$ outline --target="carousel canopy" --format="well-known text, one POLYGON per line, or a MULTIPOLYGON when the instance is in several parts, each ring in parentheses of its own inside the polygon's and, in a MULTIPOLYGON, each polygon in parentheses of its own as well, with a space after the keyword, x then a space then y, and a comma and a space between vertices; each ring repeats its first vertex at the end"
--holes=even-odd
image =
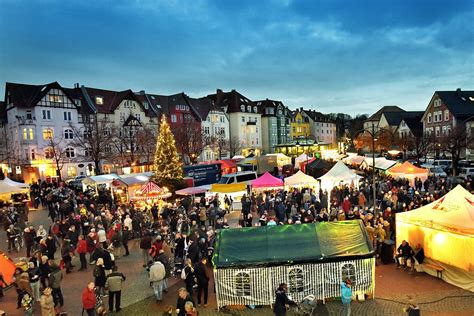
POLYGON ((142 194, 158 194, 164 191, 164 189, 160 188, 158 185, 153 182, 150 181, 143 185, 140 190, 142 194))
POLYGON ((306 263, 349 260, 357 258, 373 257, 374 252, 361 221, 353 220, 349 221, 312 223, 308 224, 255 227, 221 230, 218 235, 213 263, 218 268, 278 265, 292 263, 306 263))
POLYGON ((342 161, 338 161, 327 173, 322 176, 318 178, 321 182, 321 188, 328 190, 332 190, 332 188, 336 186, 340 183, 350 184, 353 182, 358 182, 362 177, 358 175, 352 170, 347 167, 342 161))
POLYGON ((271 174, 267 172, 260 177, 252 181, 252 187, 255 188, 274 188, 283 187, 283 182, 282 180, 271 175, 271 174))
POLYGON ((284 179, 284 182, 286 186, 294 186, 292 187, 299 186, 316 186, 318 183, 318 181, 312 177, 308 175, 307 175, 301 171, 298 171, 297 173, 291 176, 284 179))

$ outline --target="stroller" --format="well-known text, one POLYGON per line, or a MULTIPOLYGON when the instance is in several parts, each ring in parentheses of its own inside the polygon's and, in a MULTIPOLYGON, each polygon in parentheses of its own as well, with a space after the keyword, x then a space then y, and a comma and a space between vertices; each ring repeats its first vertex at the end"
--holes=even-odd
POLYGON ((314 295, 308 295, 299 303, 297 305, 294 309, 295 314, 298 315, 305 315, 309 316, 314 314, 313 313, 317 306, 317 301, 314 295))

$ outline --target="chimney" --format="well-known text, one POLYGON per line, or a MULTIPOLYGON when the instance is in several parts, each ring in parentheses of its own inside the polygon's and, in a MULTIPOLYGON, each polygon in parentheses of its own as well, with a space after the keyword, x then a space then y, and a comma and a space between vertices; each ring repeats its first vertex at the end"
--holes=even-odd
POLYGON ((300 107, 300 112, 303 112, 303 107, 300 107))
POLYGON ((221 89, 217 89, 216 92, 216 102, 215 102, 219 107, 221 103, 223 98, 223 91, 221 89))
POLYGON ((145 90, 140 90, 139 93, 141 95, 145 95, 145 90))
POLYGON ((80 87, 79 83, 75 83, 74 86, 74 88, 79 88, 80 87))

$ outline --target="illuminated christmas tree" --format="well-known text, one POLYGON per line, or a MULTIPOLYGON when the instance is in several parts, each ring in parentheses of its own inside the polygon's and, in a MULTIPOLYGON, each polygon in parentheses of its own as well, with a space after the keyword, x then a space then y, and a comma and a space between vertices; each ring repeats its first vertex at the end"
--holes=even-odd
POLYGON ((168 186, 183 178, 182 162, 180 160, 175 144, 175 140, 165 116, 166 115, 162 115, 159 134, 157 140, 157 144, 155 152, 153 169, 154 173, 152 178, 154 182, 161 186, 168 186))

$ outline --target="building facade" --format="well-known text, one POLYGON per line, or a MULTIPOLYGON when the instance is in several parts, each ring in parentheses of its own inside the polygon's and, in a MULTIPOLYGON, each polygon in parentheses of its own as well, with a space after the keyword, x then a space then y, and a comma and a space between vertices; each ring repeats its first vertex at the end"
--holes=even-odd
POLYGON ((337 141, 337 126, 335 122, 327 116, 319 112, 311 110, 304 110, 303 112, 308 118, 310 126, 310 134, 319 144, 332 145, 330 146, 336 145, 337 141))
POLYGON ((275 153, 275 146, 277 145, 284 144, 290 141, 290 112, 281 101, 278 101, 266 99, 261 101, 256 101, 257 106, 262 116, 262 145, 263 153, 275 153))
POLYGON ((301 109, 295 111, 291 114, 290 129, 290 138, 293 140, 299 138, 303 138, 310 137, 311 133, 309 119, 304 113, 303 108, 299 108, 301 109))

